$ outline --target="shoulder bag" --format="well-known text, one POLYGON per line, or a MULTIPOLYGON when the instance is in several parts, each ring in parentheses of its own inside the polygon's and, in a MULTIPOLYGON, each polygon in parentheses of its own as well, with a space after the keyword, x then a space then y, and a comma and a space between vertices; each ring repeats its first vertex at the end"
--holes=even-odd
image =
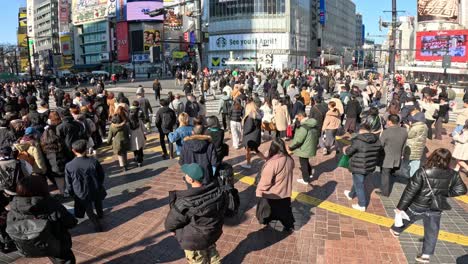
POLYGON ((427 174, 425 169, 423 169, 422 172, 423 177, 428 185, 432 198, 431 204, 430 205, 430 209, 434 211, 438 211, 451 210, 451 206, 450 205, 447 201, 446 197, 442 195, 435 195, 435 194, 432 188, 428 179, 427 174))

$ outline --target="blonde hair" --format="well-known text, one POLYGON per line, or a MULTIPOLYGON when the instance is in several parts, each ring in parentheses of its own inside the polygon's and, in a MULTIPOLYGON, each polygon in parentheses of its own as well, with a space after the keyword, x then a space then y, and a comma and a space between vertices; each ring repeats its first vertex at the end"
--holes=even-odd
POLYGON ((259 114, 259 110, 257 106, 254 102, 249 102, 245 107, 245 115, 243 119, 243 124, 247 118, 250 117, 255 119, 257 118, 259 114))
POLYGON ((179 113, 178 120, 180 124, 180 126, 188 126, 189 124, 189 117, 187 113, 184 112, 180 114, 179 113))

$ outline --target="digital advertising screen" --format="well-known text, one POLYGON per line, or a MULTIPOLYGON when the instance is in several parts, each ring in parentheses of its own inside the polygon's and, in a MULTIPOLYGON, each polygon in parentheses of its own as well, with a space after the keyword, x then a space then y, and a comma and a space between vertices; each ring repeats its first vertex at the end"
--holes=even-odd
POLYGON ((452 56, 452 62, 466 62, 468 59, 467 46, 468 30, 455 30, 451 31, 417 32, 417 52, 416 59, 423 61, 431 61, 442 60, 443 55, 448 55, 452 56))
POLYGON ((418 16, 418 22, 442 21, 453 22, 457 22, 459 14, 459 7, 460 5, 459 0, 418 0, 417 4, 418 16))
POLYGON ((154 1, 135 1, 127 0, 126 9, 126 15, 127 21, 144 20, 154 20, 161 21, 165 20, 163 15, 154 17, 150 17, 149 15, 145 15, 145 12, 149 12, 154 10, 157 9, 163 8, 163 4, 162 0, 154 1))

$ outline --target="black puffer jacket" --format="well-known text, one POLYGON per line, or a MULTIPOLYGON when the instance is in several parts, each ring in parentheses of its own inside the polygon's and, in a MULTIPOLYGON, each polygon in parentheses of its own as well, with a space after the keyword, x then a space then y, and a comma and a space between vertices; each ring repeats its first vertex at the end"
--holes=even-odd
POLYGON ((184 144, 183 144, 179 162, 180 165, 187 164, 196 163, 200 165, 203 169, 204 173, 204 177, 203 184, 207 184, 213 181, 213 166, 216 166, 218 158, 217 158, 215 146, 211 142, 212 140, 210 136, 204 135, 195 135, 188 137, 184 138, 184 144))
POLYGON ((383 150, 381 143, 378 136, 374 134, 370 133, 365 133, 363 134, 359 134, 352 140, 352 144, 347 150, 346 148, 345 154, 350 156, 350 169, 352 173, 367 175, 368 174, 374 172, 375 168, 380 164, 382 156, 383 150))
POLYGON ((215 182, 206 186, 191 189, 183 191, 173 191, 169 193, 170 201, 170 210, 165 221, 165 229, 171 232, 175 232, 178 241, 182 249, 187 250, 203 250, 214 244, 218 240, 222 233, 222 228, 224 221, 224 214, 226 206, 226 197, 215 182))
MULTIPOLYGON (((453 197, 463 195, 467 193, 467 188, 457 172, 450 169, 446 170, 438 168, 432 168, 425 170, 432 189, 436 195, 441 195, 447 197, 453 197)), ((429 208, 432 201, 432 196, 426 180, 423 175, 424 173, 424 168, 420 168, 410 180, 406 187, 398 204, 397 208, 400 210, 405 210, 412 204, 425 208, 429 208)))
POLYGON ((7 226, 21 220, 37 218, 42 219, 46 219, 50 221, 52 234, 61 242, 61 246, 60 251, 68 253, 72 246, 71 234, 67 231, 77 225, 78 221, 69 213, 65 207, 56 200, 50 197, 23 197, 15 196, 10 204, 11 209, 7 217, 7 226))

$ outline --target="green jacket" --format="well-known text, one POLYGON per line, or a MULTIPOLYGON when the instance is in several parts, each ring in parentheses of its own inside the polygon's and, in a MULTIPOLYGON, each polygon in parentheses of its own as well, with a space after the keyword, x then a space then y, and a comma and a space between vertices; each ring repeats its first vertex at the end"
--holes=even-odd
POLYGON ((130 131, 127 122, 123 122, 120 124, 111 124, 108 135, 107 144, 112 144, 113 149, 113 153, 116 155, 122 155, 126 153, 129 149, 130 147, 130 131))
POLYGON ((316 154, 319 136, 320 134, 317 125, 317 121, 314 119, 306 119, 301 122, 300 127, 296 129, 294 137, 292 142, 289 149, 295 152, 293 153, 299 157, 306 158, 314 157, 316 154))
POLYGON ((408 131, 408 137, 406 142, 406 146, 404 156, 408 160, 419 160, 423 157, 424 151, 426 144, 426 140, 428 132, 428 128, 424 122, 416 122, 411 125, 408 131))

